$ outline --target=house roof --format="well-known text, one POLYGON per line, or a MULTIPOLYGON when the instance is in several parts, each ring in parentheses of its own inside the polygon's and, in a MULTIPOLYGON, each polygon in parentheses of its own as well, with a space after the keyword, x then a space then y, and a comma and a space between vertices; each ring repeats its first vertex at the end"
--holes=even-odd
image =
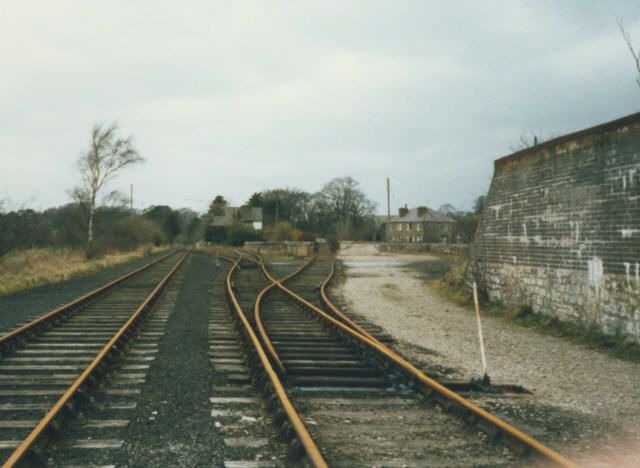
POLYGON ((243 207, 224 207, 224 215, 218 216, 214 216, 211 225, 214 226, 230 226, 237 220, 244 222, 261 222, 263 218, 262 207, 241 206, 243 207))
POLYGON ((442 213, 432 209, 426 207, 426 212, 420 216, 418 214, 418 207, 408 209, 408 213, 403 216, 396 215, 391 217, 390 221, 391 223, 410 222, 446 222, 453 223, 456 221, 442 213))

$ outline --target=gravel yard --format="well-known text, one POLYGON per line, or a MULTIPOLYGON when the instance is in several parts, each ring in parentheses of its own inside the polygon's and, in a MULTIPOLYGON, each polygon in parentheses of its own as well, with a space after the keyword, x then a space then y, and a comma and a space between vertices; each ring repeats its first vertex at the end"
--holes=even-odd
MULTIPOLYGON (((640 464, 640 364, 622 361, 602 352, 584 347, 563 339, 541 334, 497 317, 483 317, 483 329, 490 377, 494 383, 520 384, 535 394, 520 401, 518 410, 534 405, 537 416, 547 417, 546 426, 555 428, 555 436, 546 435, 550 443, 575 459, 593 466, 606 466, 612 463, 633 466, 640 464)), ((428 271, 431 263, 434 271, 442 271, 442 260, 427 255, 377 254, 370 250, 362 251, 352 249, 339 255, 345 267, 345 281, 333 289, 333 294, 347 305, 348 311, 362 316, 382 327, 398 340, 398 349, 409 357, 421 363, 453 369, 452 377, 463 378, 480 377, 482 373, 475 318, 472 309, 462 308, 441 298, 431 291, 423 275, 405 266, 413 262, 429 262, 421 270, 428 271)), ((504 417, 515 408, 511 401, 509 408, 493 409, 504 417)), ((495 407, 494 402, 485 402, 486 406, 495 407)), ((522 411, 516 411, 527 421, 522 411)))
POLYGON ((10 330, 20 324, 45 313, 111 281, 138 267, 148 263, 167 252, 157 252, 147 256, 98 271, 84 276, 80 276, 64 281, 25 290, 11 295, 0 297, 0 333, 10 330))

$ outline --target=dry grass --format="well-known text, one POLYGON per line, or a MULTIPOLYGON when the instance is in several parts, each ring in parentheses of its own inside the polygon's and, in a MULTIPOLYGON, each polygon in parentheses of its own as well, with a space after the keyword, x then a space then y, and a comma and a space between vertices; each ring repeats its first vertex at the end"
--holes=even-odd
POLYGON ((468 307, 471 305, 469 292, 465 289, 464 280, 464 275, 466 267, 466 262, 460 261, 452 264, 450 270, 441 277, 429 282, 430 289, 437 293, 440 297, 447 299, 458 305, 468 307))
MULTIPOLYGON (((575 323, 562 321, 552 316, 536 313, 527 303, 508 308, 500 304, 485 301, 481 301, 482 314, 495 317, 499 317, 512 324, 534 329, 541 333, 568 339, 585 346, 604 350, 616 357, 635 362, 640 362, 640 344, 635 343, 631 337, 611 335, 605 335, 594 327, 589 327, 575 323)), ((440 278, 430 282, 430 290, 443 298, 468 309, 469 313, 473 313, 473 304, 470 293, 465 287, 464 282, 465 263, 461 262, 452 266, 451 270, 440 278)))
POLYGON ((133 251, 124 253, 112 253, 96 259, 87 260, 82 250, 60 249, 32 249, 12 252, 0 259, 0 296, 11 294, 21 290, 32 288, 36 286, 63 281, 73 277, 89 273, 141 257, 159 249, 151 246, 143 246, 133 251))

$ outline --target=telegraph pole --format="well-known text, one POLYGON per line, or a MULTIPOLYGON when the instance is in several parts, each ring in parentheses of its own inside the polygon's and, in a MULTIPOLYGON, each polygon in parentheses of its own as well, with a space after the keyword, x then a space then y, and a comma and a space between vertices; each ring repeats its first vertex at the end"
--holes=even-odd
POLYGON ((386 241, 390 241, 391 237, 391 226, 390 221, 391 217, 390 202, 390 179, 391 178, 387 177, 387 237, 386 241))
POLYGON ((130 209, 133 210, 133 184, 130 184, 130 209))

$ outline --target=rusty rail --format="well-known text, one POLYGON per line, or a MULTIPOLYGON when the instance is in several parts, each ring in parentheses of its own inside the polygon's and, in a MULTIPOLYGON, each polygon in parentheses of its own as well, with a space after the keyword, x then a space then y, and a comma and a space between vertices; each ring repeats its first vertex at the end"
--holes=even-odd
POLYGON ((291 402, 282 383, 279 378, 253 329, 240 305, 234 292, 232 276, 238 265, 241 259, 238 259, 229 270, 226 280, 226 290, 234 308, 256 352, 262 366, 269 380, 274 392, 280 403, 285 414, 295 433, 297 439, 304 450, 310 463, 317 468, 324 468, 328 466, 321 454, 318 448, 291 402))
MULTIPOLYGON (((264 273, 274 284, 291 297, 344 332, 358 343, 374 351, 399 367, 421 385, 421 390, 428 396, 436 395, 461 409, 461 415, 469 421, 474 421, 481 427, 488 426, 497 430, 520 446, 559 466, 568 467, 576 467, 577 465, 565 457, 498 417, 481 408, 427 376, 421 371, 389 348, 377 340, 373 339, 335 318, 289 289, 280 282, 276 281, 265 268, 264 273)), ((323 299, 332 304, 329 308, 334 312, 339 310, 331 302, 324 290, 323 299)), ((324 281, 322 285, 325 290, 329 281, 324 281)), ((339 314, 344 317, 343 313, 339 314)))
POLYGON ((367 337, 371 340, 384 346, 382 343, 353 321, 333 304, 328 298, 326 291, 326 287, 333 277, 335 273, 335 260, 333 260, 331 264, 331 269, 329 274, 325 280, 320 284, 320 298, 324 305, 328 307, 335 316, 341 321, 350 327, 354 330, 367 337))
POLYGON ((127 321, 100 351, 92 361, 39 422, 29 435, 20 444, 4 464, 2 468, 12 468, 22 461, 36 442, 43 434, 49 426, 79 391, 109 354, 115 350, 119 342, 134 323, 141 317, 160 294, 170 279, 191 252, 187 251, 171 270, 160 282, 127 321))
POLYGON ((114 280, 86 294, 35 319, 26 324, 8 332, 0 337, 0 355, 2 354, 2 350, 10 347, 12 343, 31 333, 36 332, 38 328, 61 317, 82 306, 130 278, 146 270, 161 261, 176 253, 176 251, 172 251, 145 265, 114 280))
MULTIPOLYGON (((278 368, 281 373, 285 375, 286 371, 283 363, 266 331, 261 316, 261 304, 263 299, 269 291, 275 287, 277 282, 284 282, 298 275, 315 261, 315 257, 312 257, 311 259, 296 270, 288 275, 278 280, 271 278, 269 279, 273 282, 262 290, 257 297, 254 306, 254 317, 261 339, 278 368)), ((268 270, 261 256, 257 256, 258 260, 248 259, 259 264, 264 271, 268 270)))

